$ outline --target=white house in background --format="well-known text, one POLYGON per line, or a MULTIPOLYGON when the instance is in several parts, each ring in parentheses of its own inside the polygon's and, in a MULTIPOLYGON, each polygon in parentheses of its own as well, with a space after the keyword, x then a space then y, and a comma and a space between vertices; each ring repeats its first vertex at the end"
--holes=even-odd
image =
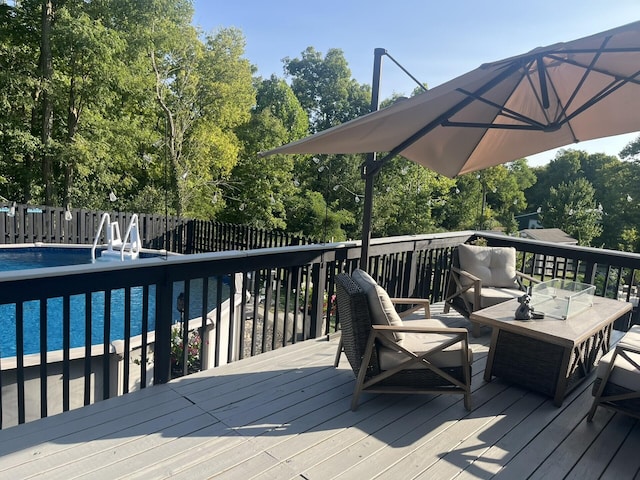
POLYGON ((521 238, 551 242, 566 245, 577 245, 579 241, 570 236, 559 228, 534 228, 532 229, 524 229, 519 232, 521 238))

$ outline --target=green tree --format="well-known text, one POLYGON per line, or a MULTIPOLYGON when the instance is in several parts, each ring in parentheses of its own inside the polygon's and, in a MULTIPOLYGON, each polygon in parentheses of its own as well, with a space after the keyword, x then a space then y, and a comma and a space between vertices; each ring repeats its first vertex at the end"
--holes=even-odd
POLYGON ((26 2, 19 8, 5 4, 0 5, 0 190, 5 199, 21 202, 29 202, 41 179, 41 168, 37 161, 41 145, 34 102, 34 95, 40 83, 35 74, 36 62, 39 52, 39 21, 42 2, 26 2))
POLYGON ((435 232, 441 228, 438 222, 439 218, 437 214, 450 199, 449 192, 455 185, 455 181, 441 176, 430 170, 402 158, 398 158, 393 160, 381 170, 375 182, 374 208, 374 217, 372 221, 372 234, 379 237, 383 236, 404 235, 435 232))
POLYGON ((324 242, 335 241, 342 241, 347 239, 346 234, 342 227, 355 221, 352 213, 344 209, 341 210, 331 209, 319 192, 306 191, 301 197, 291 197, 288 207, 289 215, 289 232, 298 233, 312 237, 324 242))
MULTIPOLYGON (((45 201, 66 205, 71 203, 76 177, 85 178, 108 170, 102 162, 106 162, 108 156, 96 155, 96 146, 111 127, 109 106, 118 101, 117 87, 124 65, 120 60, 125 48, 125 43, 118 32, 103 25, 100 14, 105 12, 96 11, 94 4, 77 0, 68 2, 57 12, 53 47, 55 72, 53 84, 54 121, 54 136, 58 143, 54 168, 58 196, 45 195, 45 201)), ((86 198, 86 183, 80 182, 77 188, 77 197, 86 198)))
MULTIPOLYGON (((324 57, 312 47, 308 47, 298 59, 287 58, 283 59, 285 74, 291 78, 291 87, 303 108, 308 114, 311 133, 321 131, 369 112, 371 93, 369 86, 360 84, 351 77, 351 72, 341 50, 331 48, 324 57)), ((351 212, 351 216, 341 225, 347 238, 353 238, 360 235, 361 222, 354 222, 352 218, 361 219, 363 183, 360 173, 360 166, 364 157, 360 155, 335 155, 316 157, 316 161, 310 161, 303 157, 294 164, 294 177, 302 192, 310 191, 319 193, 324 198, 325 210, 339 219, 346 217, 338 212, 351 212)), ((291 205, 299 203, 304 198, 298 197, 291 205)))
POLYGON ((576 180, 562 183, 557 187, 551 187, 549 198, 546 203, 542 217, 543 224, 548 228, 556 227, 561 229, 578 240, 579 245, 589 246, 594 238, 598 237, 602 231, 602 227, 600 223, 602 214, 594 200, 595 191, 592 185, 584 177, 576 180))
POLYGON ((528 206, 524 191, 536 183, 536 176, 528 166, 525 159, 520 159, 505 165, 501 165, 488 169, 492 176, 492 190, 487 195, 487 203, 494 214, 495 222, 509 234, 517 233, 518 225, 514 217, 517 213, 525 212, 528 206))
POLYGON ((248 61, 242 58, 244 51, 244 39, 237 29, 225 29, 207 37, 205 44, 198 43, 198 32, 190 25, 191 15, 177 15, 176 22, 168 26, 164 17, 156 18, 150 29, 151 39, 149 56, 156 80, 156 99, 163 113, 167 131, 167 149, 171 164, 172 182, 174 189, 174 207, 178 215, 209 217, 215 210, 209 200, 214 196, 216 183, 227 180, 236 161, 240 146, 234 131, 236 127, 249 120, 249 109, 255 100, 251 80, 251 67, 248 61))
POLYGON ((634 161, 621 161, 616 157, 600 153, 592 154, 575 150, 561 150, 549 165, 535 170, 538 175, 538 183, 524 193, 532 206, 544 208, 546 194, 548 197, 551 187, 558 188, 561 182, 568 182, 580 179, 588 181, 594 189, 594 202, 602 213, 600 223, 603 231, 591 242, 605 247, 634 252, 637 248, 633 240, 633 230, 640 220, 640 203, 635 199, 640 199, 640 165, 634 161))
POLYGON ((316 51, 313 47, 309 47, 301 53, 301 58, 292 59, 288 57, 283 60, 285 73, 292 78, 291 86, 301 105, 308 113, 312 133, 318 132, 360 116, 370 111, 371 90, 369 86, 359 84, 351 77, 351 73, 343 53, 340 49, 330 49, 324 57, 321 52, 316 51))
POLYGON ((560 150, 549 164, 533 169, 537 179, 535 184, 526 190, 526 195, 527 203, 534 209, 541 207, 547 202, 549 196, 550 188, 555 187, 562 181, 566 182, 575 180, 581 175, 581 158, 587 155, 586 153, 573 150, 560 150))
POLYGON ((638 137, 625 146, 623 150, 619 154, 620 158, 625 159, 632 160, 636 160, 640 159, 640 135, 638 137))
POLYGON ((264 158, 258 157, 257 153, 302 137, 308 130, 307 116, 289 86, 282 80, 272 76, 269 80, 256 79, 256 106, 252 109, 251 120, 237 129, 237 135, 243 145, 238 162, 233 169, 231 180, 220 185, 219 193, 215 197, 217 203, 224 208, 218 218, 227 222, 252 225, 263 228, 287 229, 287 214, 285 208, 289 197, 299 193, 293 178, 293 164, 295 159, 289 155, 264 158))
POLYGON ((599 182, 601 186, 597 196, 598 201, 602 204, 604 212, 602 223, 603 231, 597 242, 609 248, 619 249, 625 251, 639 251, 640 246, 634 239, 634 235, 630 233, 634 231, 640 221, 640 166, 635 162, 620 161, 616 160, 600 171, 600 177, 599 182))

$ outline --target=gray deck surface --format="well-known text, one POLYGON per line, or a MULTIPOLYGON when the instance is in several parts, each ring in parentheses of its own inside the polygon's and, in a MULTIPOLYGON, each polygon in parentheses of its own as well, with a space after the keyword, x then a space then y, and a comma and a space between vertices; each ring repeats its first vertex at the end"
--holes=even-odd
MULTIPOLYGON (((592 401, 589 379, 572 392, 560 409, 554 406, 551 399, 495 380, 488 384, 482 379, 490 335, 486 329, 482 337, 470 339, 474 353, 473 376, 473 411, 466 412, 460 395, 365 395, 356 413, 349 410, 354 377, 344 356, 338 369, 332 367, 338 339, 305 342, 80 409, 0 431, 0 479, 142 478, 313 479, 402 479, 535 478, 624 479, 637 477, 640 467, 640 424, 628 417, 599 408, 591 425, 584 420, 592 401)), ((433 315, 453 326, 470 325, 456 313, 441 314, 442 305, 433 305, 433 315)))

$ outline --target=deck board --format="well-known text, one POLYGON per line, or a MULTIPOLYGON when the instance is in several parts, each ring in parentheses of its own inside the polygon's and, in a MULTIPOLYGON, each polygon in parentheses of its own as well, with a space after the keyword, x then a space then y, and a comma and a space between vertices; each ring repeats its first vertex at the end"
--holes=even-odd
POLYGON ((640 473, 640 455, 637 454, 640 452, 640 431, 639 424, 640 422, 636 421, 622 444, 615 455, 607 465, 601 477, 602 480, 615 480, 621 478, 637 478, 640 473))
MULTIPOLYGON (((338 339, 304 342, 93 405, 0 431, 0 477, 5 478, 125 478, 316 479, 373 479, 580 478, 634 478, 640 470, 640 422, 600 408, 591 424, 584 421, 592 401, 590 381, 578 386, 558 409, 552 399, 496 379, 487 384, 483 379, 490 337, 486 329, 480 338, 469 338, 474 352, 471 413, 465 410, 460 395, 364 395, 356 412, 349 409, 355 379, 343 355, 338 369, 332 367, 338 339)), ((454 313, 442 314, 441 306, 433 305, 434 315, 452 326, 470 326, 466 320, 454 313)))

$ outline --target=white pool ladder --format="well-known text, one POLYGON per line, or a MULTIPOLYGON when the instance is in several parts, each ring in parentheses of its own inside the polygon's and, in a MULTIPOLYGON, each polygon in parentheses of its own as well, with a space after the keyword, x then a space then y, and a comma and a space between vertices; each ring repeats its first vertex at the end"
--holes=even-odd
POLYGON ((92 261, 96 260, 95 252, 103 230, 105 229, 104 233, 107 243, 102 246, 108 247, 101 254, 101 258, 119 259, 123 262, 125 259, 132 260, 139 258, 141 246, 139 231, 139 223, 137 214, 133 214, 130 221, 123 240, 120 233, 119 225, 117 221, 111 222, 109 213, 104 213, 100 223, 92 246, 91 255, 92 261))

